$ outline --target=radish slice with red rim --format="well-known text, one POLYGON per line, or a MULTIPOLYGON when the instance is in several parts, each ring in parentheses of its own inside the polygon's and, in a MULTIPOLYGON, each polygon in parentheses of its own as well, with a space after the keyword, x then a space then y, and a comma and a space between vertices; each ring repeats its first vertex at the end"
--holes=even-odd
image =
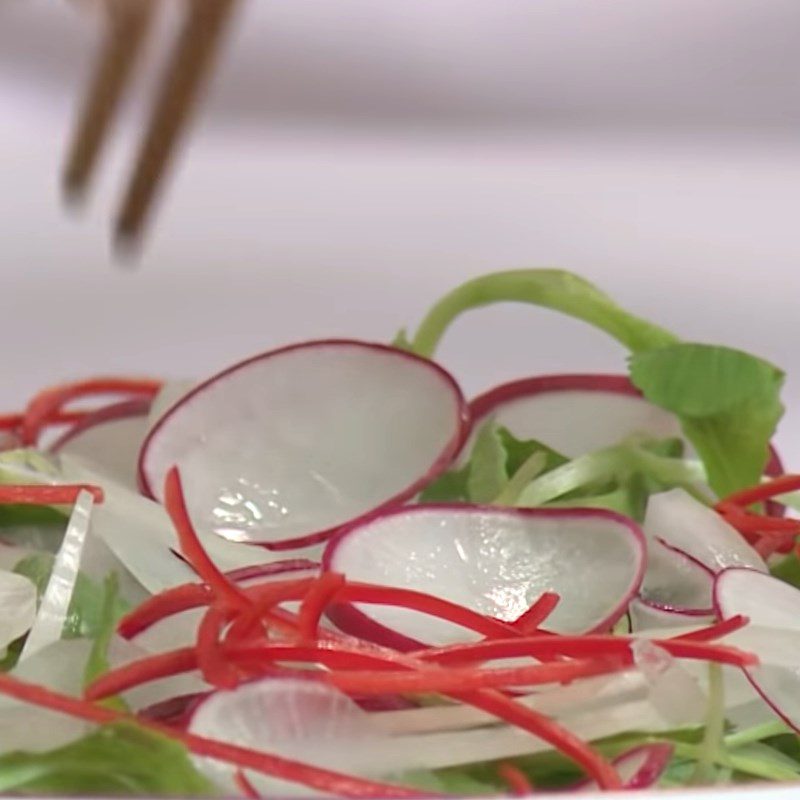
POLYGON ((637 634, 650 632, 659 629, 670 629, 699 626, 711 623, 714 618, 713 613, 705 613, 701 610, 684 610, 668 609, 648 604, 638 598, 633 598, 628 610, 632 632, 637 634))
POLYGON ((201 384, 170 409, 150 433, 140 454, 140 482, 145 492, 160 500, 165 476, 170 467, 179 466, 190 513, 198 530, 212 531, 232 541, 256 543, 271 549, 291 549, 325 540, 346 523, 402 503, 448 467, 467 434, 467 407, 454 379, 435 363, 388 346, 349 340, 327 340, 294 345, 263 354, 235 366, 201 384))
POLYGON ((645 433, 660 438, 681 436, 680 424, 674 415, 646 401, 625 376, 602 374, 566 374, 531 377, 500 385, 470 401, 470 412, 475 426, 490 415, 499 424, 505 426, 517 437, 538 439, 570 458, 612 445, 635 433, 645 433))
POLYGON ((681 551, 715 573, 729 567, 747 567, 766 572, 767 566, 759 554, 746 542, 742 536, 715 511, 692 497, 682 489, 674 489, 663 493, 653 495, 649 498, 643 528, 648 538, 658 538, 667 545, 681 551))
MULTIPOLYGON (((652 743, 639 746, 627 751, 611 761, 623 783, 623 788, 629 790, 637 790, 651 788, 656 784, 668 766, 673 754, 673 745, 666 743, 652 743)), ((585 781, 570 787, 570 791, 589 792, 598 791, 600 787, 593 781, 585 781)))
MULTIPOLYGON (((382 769, 374 762, 373 747, 389 737, 371 723, 369 714, 343 693, 313 681, 268 678, 241 685, 234 690, 216 692, 198 704, 189 726, 190 733, 250 748, 261 749, 277 755, 350 774, 378 776, 382 769)), ((314 796, 319 793, 299 785, 253 773, 247 775, 264 796, 314 796)), ((206 758, 193 758, 199 769, 222 788, 235 791, 232 766, 206 758)), ((392 748, 382 748, 384 754, 392 748)))
POLYGON ((736 615, 744 615, 751 621, 748 626, 725 637, 724 643, 751 650, 758 656, 761 664, 745 668, 744 672, 754 687, 780 718, 800 732, 800 590, 776 578, 752 569, 732 568, 723 571, 717 577, 714 589, 715 606, 720 616, 726 618, 736 615))
MULTIPOLYGON (((385 585, 421 591, 459 604, 486 615, 510 622, 518 618, 546 591, 556 592, 561 599, 543 627, 568 634, 607 629, 622 616, 641 582, 646 558, 643 535, 633 521, 608 511, 592 509, 515 509, 447 504, 406 507, 349 527, 327 546, 323 560, 324 569, 343 573, 351 580, 374 581, 385 585)), ((476 635, 451 623, 413 611, 381 605, 350 604, 332 606, 328 616, 346 632, 406 650, 424 643, 438 645, 472 639, 476 635)))
MULTIPOLYGON (((567 456, 574 457, 615 444, 632 434, 644 433, 657 438, 678 437, 685 441, 688 454, 694 451, 682 433, 680 423, 673 414, 647 401, 624 374, 579 373, 546 375, 524 378, 499 385, 469 401, 474 430, 489 417, 507 428, 517 437, 537 439, 567 456)), ((771 446, 765 473, 769 476, 783 475, 784 469, 777 451, 771 446)), ((783 507, 776 503, 770 503, 767 510, 772 514, 783 514, 783 507)))
POLYGON ((160 390, 152 399, 148 415, 148 429, 150 429, 173 407, 187 395, 191 392, 198 382, 185 380, 173 380, 164 383, 160 390))
POLYGON ((102 473, 129 487, 137 487, 137 457, 148 428, 148 418, 151 402, 149 398, 135 398, 106 406, 90 414, 69 429, 50 446, 50 452, 64 453, 81 458, 91 464, 102 473))
POLYGON ((680 549, 669 545, 659 538, 650 538, 647 543, 647 568, 640 593, 641 605, 649 606, 655 611, 693 616, 713 616, 712 597, 714 573, 706 566, 680 549))

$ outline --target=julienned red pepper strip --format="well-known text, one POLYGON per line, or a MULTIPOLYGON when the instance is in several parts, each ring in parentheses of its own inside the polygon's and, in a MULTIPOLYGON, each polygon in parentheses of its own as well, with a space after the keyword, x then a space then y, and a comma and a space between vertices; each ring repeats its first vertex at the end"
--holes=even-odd
POLYGON ((78 399, 100 395, 117 394, 152 397, 158 392, 163 384, 158 380, 111 377, 101 377, 50 388, 39 393, 29 402, 19 427, 19 434, 23 444, 28 445, 35 444, 43 427, 55 415, 61 412, 64 405, 78 399))
POLYGON ((240 683, 240 675, 223 652, 221 641, 222 632, 232 616, 230 610, 217 606, 212 606, 205 613, 198 627, 196 647, 198 666, 205 681, 216 688, 230 689, 234 688, 240 683))
MULTIPOLYGON (((630 637, 603 635, 564 636, 542 636, 501 640, 494 640, 454 645, 442 648, 431 648, 409 654, 421 660, 448 664, 527 656, 540 657, 562 656, 595 658, 605 656, 626 655, 632 664, 630 646, 634 640, 630 637)), ((710 661, 742 667, 759 663, 756 656, 733 647, 712 644, 707 642, 675 639, 652 640, 653 645, 661 647, 675 657, 710 661)))
POLYGON ((727 619, 700 629, 674 637, 675 640, 704 642, 713 640, 724 636, 734 632, 746 626, 749 622, 749 618, 742 615, 736 615, 727 619))
POLYGON ((320 620, 327 607, 340 591, 345 584, 345 579, 343 575, 333 572, 325 572, 314 582, 302 601, 298 618, 299 632, 302 640, 307 641, 315 640, 318 630, 320 620))
POLYGON ((555 609, 560 601, 560 596, 554 592, 544 592, 524 613, 511 623, 512 627, 524 635, 532 635, 538 632, 539 627, 550 615, 555 609))
MULTIPOLYGON (((64 425, 73 424, 81 421, 94 412, 94 410, 82 411, 63 411, 52 414, 47 421, 47 425, 64 425)), ((25 417, 24 413, 8 414, 0 415, 0 430, 15 431, 22 425, 25 417)))
POLYGON ((25 702, 97 724, 124 722, 134 723, 182 743, 188 750, 196 755, 214 758, 243 769, 249 769, 266 775, 346 797, 418 798, 432 796, 430 792, 421 793, 415 789, 368 780, 320 768, 267 753, 200 736, 149 721, 135 718, 131 715, 52 691, 43 687, 25 682, 4 673, 0 673, 0 693, 25 702))
POLYGON ((506 638, 522 635, 511 624, 483 615, 466 607, 423 592, 395 587, 376 585, 360 582, 347 582, 337 597, 337 603, 360 603, 382 605, 405 608, 443 619, 487 637, 496 638, 506 638))
POLYGON ((54 485, 0 485, 0 504, 39 505, 73 505, 81 491, 87 491, 91 493, 96 503, 102 503, 104 498, 102 489, 97 486, 84 484, 54 485))
POLYGON ((164 489, 164 505, 175 527, 183 554, 204 582, 208 584, 215 596, 233 607, 245 610, 251 608, 252 602, 245 592, 225 576, 208 555, 200 541, 189 517, 185 502, 178 469, 174 466, 167 474, 164 489))
POLYGON ((120 636, 129 639, 141 633, 160 621, 174 615, 209 604, 214 598, 213 592, 206 584, 190 583, 171 588, 149 598, 120 619, 117 630, 120 636))
MULTIPOLYGON (((330 644, 298 645, 288 643, 261 641, 261 642, 226 646, 223 650, 232 663, 246 667, 265 666, 279 661, 308 662, 338 669, 366 668, 371 669, 401 669, 404 662, 395 660, 383 653, 379 654, 363 649, 330 644)), ((199 664, 197 648, 185 647, 139 659, 105 673, 88 686, 85 692, 86 698, 92 700, 102 699, 154 680, 172 676, 197 669, 199 664)))
POLYGON ((567 661, 499 669, 464 668, 434 669, 399 672, 350 671, 346 672, 320 673, 320 680, 350 694, 368 695, 413 693, 417 694, 438 693, 442 694, 492 688, 502 688, 567 682, 578 679, 617 672, 626 666, 621 659, 600 659, 567 661))
POLYGON ((247 778, 242 768, 235 771, 234 779, 237 786, 244 796, 253 800, 257 800, 261 797, 253 785, 247 778))
POLYGON ((720 504, 730 504, 745 507, 761 502, 792 491, 800 490, 800 474, 786 474, 755 486, 743 489, 733 493, 722 500, 720 504))
POLYGON ((534 787, 524 772, 515 765, 509 762, 502 762, 498 767, 498 772, 499 776, 507 785, 512 795, 523 797, 527 796, 533 793, 534 787))

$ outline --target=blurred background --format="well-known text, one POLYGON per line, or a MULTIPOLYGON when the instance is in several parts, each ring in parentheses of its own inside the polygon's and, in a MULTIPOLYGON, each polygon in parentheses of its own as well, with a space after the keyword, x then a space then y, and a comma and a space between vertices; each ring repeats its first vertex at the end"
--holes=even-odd
MULTIPOLYGON (((0 9, 0 331, 4 344, 0 408, 11 411, 42 385, 98 371, 200 377, 246 355, 289 341, 335 334, 389 340, 400 326, 413 325, 440 294, 476 273, 522 266, 557 266, 581 272, 628 307, 690 339, 727 343, 759 353, 787 369, 789 411, 779 440, 788 456, 800 459, 800 367, 796 305, 800 292, 800 5, 794 0, 409 0, 248 0, 236 17, 215 76, 183 149, 137 264, 118 264, 111 251, 110 226, 179 11, 179 0, 160 0, 168 9, 86 208, 67 209, 59 196, 61 163, 101 30, 91 5, 47 0, 2 0, 0 9)), ((555 371, 624 370, 624 353, 615 343, 576 322, 528 308, 508 307, 474 313, 452 328, 441 357, 470 392, 521 375, 555 371)))

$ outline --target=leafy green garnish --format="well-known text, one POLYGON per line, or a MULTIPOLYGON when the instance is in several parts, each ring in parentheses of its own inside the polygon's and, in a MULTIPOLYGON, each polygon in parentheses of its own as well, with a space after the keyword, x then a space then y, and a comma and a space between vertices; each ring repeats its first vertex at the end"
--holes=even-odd
MULTIPOLYGON (((106 616, 105 608, 107 592, 105 588, 80 573, 77 580, 63 630, 63 639, 84 638, 94 639, 104 631, 106 616)), ((36 586, 40 596, 46 589, 53 567, 54 557, 47 553, 38 553, 24 558, 15 566, 14 571, 30 579, 36 586)), ((119 619, 128 608, 124 602, 116 593, 113 602, 115 619, 119 619)))
POLYGON ((800 562, 795 551, 793 551, 777 562, 770 567, 770 573, 774 576, 795 587, 800 589, 800 562))
POLYGON ((85 738, 58 749, 43 753, 10 753, 0 757, 0 793, 26 795, 182 796, 187 797, 216 794, 214 787, 193 766, 184 747, 171 739, 129 723, 121 723, 102 727, 85 738))
POLYGON ((721 496, 759 481, 768 458, 768 443, 783 412, 780 395, 784 374, 771 364, 741 351, 709 345, 685 343, 633 355, 630 361, 630 378, 649 401, 676 414, 681 420, 684 432, 695 445, 705 465, 711 487, 721 496))
POLYGON ((507 429, 490 420, 480 428, 468 461, 464 466, 445 473, 423 490, 419 501, 428 503, 443 502, 461 502, 490 503, 498 500, 506 488, 510 479, 537 453, 541 453, 543 459, 540 472, 546 472, 567 462, 567 458, 536 440, 519 440, 507 429))
MULTIPOLYGON (((727 348, 682 343, 672 333, 627 312, 589 282, 573 274, 548 268, 493 273, 469 281, 444 296, 427 314, 410 343, 412 351, 430 358, 451 322, 465 311, 497 302, 524 302, 555 310, 584 321, 613 336, 631 352, 631 379, 650 401, 678 415, 684 431, 703 460, 710 485, 721 496, 758 481, 766 464, 768 444, 783 410, 778 397, 784 375, 775 367, 756 357, 727 348)), ((403 334, 402 345, 407 348, 410 340, 403 334)))
MULTIPOLYGON (((101 612, 100 624, 94 639, 84 672, 84 686, 88 686, 98 677, 110 669, 108 650, 118 622, 120 617, 121 607, 119 601, 118 579, 115 573, 111 573, 106 579, 104 585, 105 596, 101 612)), ((103 704, 119 710, 127 710, 127 706, 120 698, 112 697, 105 700, 103 704)))

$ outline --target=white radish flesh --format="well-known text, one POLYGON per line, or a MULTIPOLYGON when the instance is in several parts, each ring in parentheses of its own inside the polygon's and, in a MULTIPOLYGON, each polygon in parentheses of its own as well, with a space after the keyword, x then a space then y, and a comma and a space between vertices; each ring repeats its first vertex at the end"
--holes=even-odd
POLYGON ((171 467, 179 466, 190 513, 196 526, 234 541, 256 542, 277 550, 307 545, 327 539, 339 526, 409 498, 448 466, 466 436, 466 405, 454 380, 434 363, 388 347, 343 339, 301 344, 264 354, 227 370, 193 390, 161 419, 145 442, 140 459, 140 478, 145 491, 161 500, 165 476, 171 467))
MULTIPOLYGON (((349 774, 376 777, 388 766, 377 761, 376 744, 389 739, 371 724, 370 716, 345 695, 330 687, 309 681, 286 679, 262 679, 239 687, 231 691, 218 691, 202 702, 194 713, 189 728, 192 733, 246 747, 259 749, 284 757, 349 774)), ((251 772, 248 777, 264 796, 317 796, 320 792, 251 772)), ((223 789, 236 791, 232 766, 207 758, 194 758, 197 766, 223 789)), ((391 753, 391 748, 383 748, 384 754, 391 753)))
POLYGON ((719 614, 724 618, 742 614, 750 620, 749 625, 725 637, 725 642, 753 652, 759 657, 760 665, 745 667, 745 672, 752 684, 779 716, 800 732, 800 590, 778 579, 751 569, 734 568, 723 571, 716 579, 714 594, 715 604, 719 614))
POLYGON ((525 379, 496 387, 471 401, 470 406, 474 426, 490 415, 497 423, 506 427, 518 438, 539 440, 570 458, 616 444, 632 434, 643 433, 656 438, 681 437, 680 424, 675 416, 643 399, 625 375, 577 374, 573 375, 548 375, 525 379))
MULTIPOLYGON (((411 506, 350 528, 329 544, 324 557, 324 568, 345 574, 349 580, 366 581, 425 592, 508 622, 521 616, 545 591, 556 592, 562 598, 544 627, 564 634, 609 628, 623 613, 640 584, 644 565, 644 541, 635 523, 614 513, 596 510, 506 509, 463 505, 411 506)), ((412 611, 383 605, 355 606, 336 606, 331 612, 332 621, 350 633, 375 637, 375 623, 381 630, 384 643, 397 643, 398 635, 407 645, 417 643, 442 644, 475 638, 459 626, 412 611)))
POLYGON ((737 531, 712 509, 692 497, 682 489, 675 489, 654 495, 649 498, 643 529, 648 538, 659 538, 668 545, 685 553, 715 573, 728 567, 748 567, 765 572, 767 568, 765 562, 737 531))
MULTIPOLYGON (((660 539, 648 537, 647 546, 647 566, 640 594, 642 603, 656 610, 694 615, 711 615, 714 572, 684 552, 668 545, 660 539)), ((682 624, 677 620, 671 624, 682 624)))

